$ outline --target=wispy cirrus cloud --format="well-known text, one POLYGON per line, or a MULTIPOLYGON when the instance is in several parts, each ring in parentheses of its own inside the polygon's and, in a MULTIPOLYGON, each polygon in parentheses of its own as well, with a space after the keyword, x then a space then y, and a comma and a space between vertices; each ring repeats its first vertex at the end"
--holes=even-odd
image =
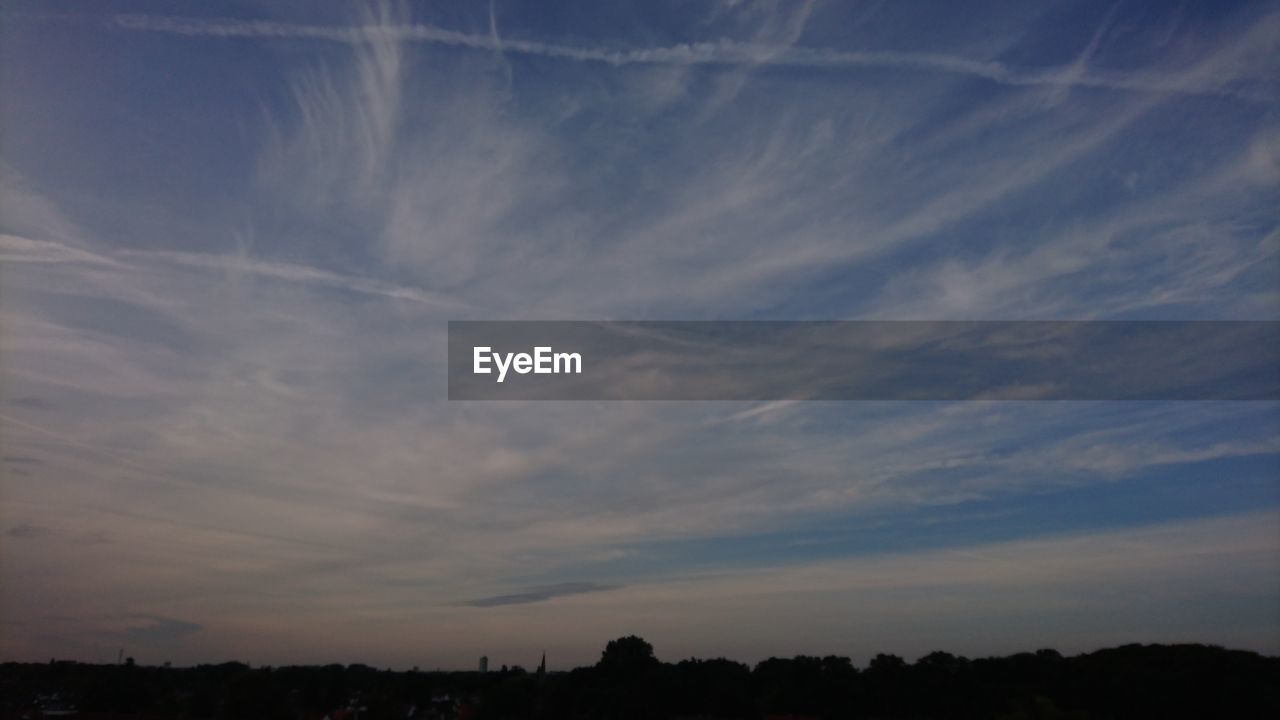
POLYGON ((0 260, 9 263, 62 263, 73 262, 103 265, 128 272, 146 273, 146 266, 161 264, 224 273, 230 276, 242 275, 259 276, 285 282, 304 284, 437 306, 443 311, 461 312, 467 309, 465 305, 450 297, 372 278, 343 274, 302 264, 267 260, 240 254, 195 253, 174 251, 121 251, 112 255, 102 255, 51 240, 37 240, 9 235, 0 235, 0 260))
POLYGON ((495 658, 549 650, 557 662, 591 662, 608 638, 639 631, 666 652, 761 657, 780 652, 927 651, 931 642, 969 653, 1121 638, 1105 618, 1124 617, 1163 639, 1189 634, 1276 648, 1266 551, 1274 549, 1275 412, 1253 404, 1121 405, 985 402, 954 404, 459 404, 444 401, 444 322, 451 319, 1020 319, 1277 317, 1275 16, 1265 8, 1187 9, 1163 25, 1127 6, 954 13, 924 25, 834 3, 663 7, 605 28, 596 18, 552 28, 496 2, 471 18, 422 20, 435 6, 369 6, 329 25, 284 14, 277 20, 88 16, 74 26, 95 41, 68 45, 67 24, 9 15, 25 61, 7 68, 24 101, 4 103, 3 292, 4 453, 41 462, 7 466, 3 526, 57 529, 4 558, 6 617, 16 618, 12 653, 45 660, 44 617, 80 618, 59 648, 112 660, 127 629, 166 625, 175 642, 146 650, 185 661, 326 662, 357 657, 388 664, 461 666, 483 650, 495 658), (107 71, 125 64, 192 69, 189 83, 107 71), (1203 612, 1216 596, 1250 604, 1238 621, 1203 612), (1108 592, 1143 598, 1144 614, 1120 615, 1108 592), (1048 607, 1062 633, 1048 638, 1026 620, 1048 607), (932 604, 941 620, 925 629, 907 612, 932 604), (956 628, 981 627, 995 640, 983 645, 956 628), (71 52, 88 78, 64 72, 71 52), (886 618, 872 633, 859 618, 886 618))

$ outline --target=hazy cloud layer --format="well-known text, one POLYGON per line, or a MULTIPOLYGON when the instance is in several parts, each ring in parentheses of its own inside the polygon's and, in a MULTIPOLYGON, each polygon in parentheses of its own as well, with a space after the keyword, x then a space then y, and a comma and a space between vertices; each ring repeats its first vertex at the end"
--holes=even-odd
POLYGON ((1280 650, 1275 613, 1280 417, 1272 403, 450 403, 445 400, 445 321, 463 319, 1280 319, 1280 128, 1276 120, 1280 16, 1265 6, 1157 8, 1080 4, 934 8, 927 22, 903 3, 856 10, 837 3, 585 4, 552 25, 535 5, 317 6, 306 19, 277 8, 230 18, 47 14, 39 5, 6 11, 0 229, 2 399, 3 492, 0 579, 6 658, 112 660, 123 643, 139 661, 351 662, 471 668, 477 656, 528 666, 544 648, 553 667, 594 660, 608 638, 639 632, 665 657, 728 655, 747 660, 784 653, 985 652, 1180 639, 1280 650))

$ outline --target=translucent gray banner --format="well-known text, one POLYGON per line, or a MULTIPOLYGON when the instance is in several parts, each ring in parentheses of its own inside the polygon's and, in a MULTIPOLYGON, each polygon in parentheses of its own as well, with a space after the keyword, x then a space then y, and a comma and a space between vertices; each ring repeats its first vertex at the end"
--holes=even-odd
POLYGON ((715 401, 842 400, 1280 400, 1280 323, 1259 321, 931 322, 826 321, 817 322, 455 321, 449 323, 448 391, 450 400, 711 400, 715 401))

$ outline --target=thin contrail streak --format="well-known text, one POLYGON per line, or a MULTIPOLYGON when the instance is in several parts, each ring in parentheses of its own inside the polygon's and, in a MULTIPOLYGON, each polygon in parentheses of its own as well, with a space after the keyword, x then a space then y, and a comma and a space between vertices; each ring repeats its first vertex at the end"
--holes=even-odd
POLYGON ((119 15, 112 18, 112 26, 125 30, 220 38, 310 39, 353 44, 383 41, 416 42, 619 66, 636 65, 763 65, 820 68, 880 68, 911 69, 958 74, 1013 86, 1091 87, 1146 92, 1233 96, 1270 102, 1270 96, 1257 96, 1223 86, 1231 78, 1209 77, 1189 72, 1165 74, 1136 72, 1122 73, 1094 70, 1084 73, 1071 66, 1021 70, 997 61, 976 60, 947 54, 886 51, 857 51, 764 45, 725 40, 643 48, 612 48, 600 46, 579 46, 506 38, 499 40, 492 34, 470 34, 423 24, 342 26, 298 24, 261 20, 199 19, 141 15, 119 15))

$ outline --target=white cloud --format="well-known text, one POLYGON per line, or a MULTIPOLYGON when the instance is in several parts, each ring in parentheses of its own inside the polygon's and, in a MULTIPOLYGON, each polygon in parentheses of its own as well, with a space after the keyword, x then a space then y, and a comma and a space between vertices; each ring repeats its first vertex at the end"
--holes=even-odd
MULTIPOLYGON (((1037 402, 908 405, 452 404, 443 401, 444 320, 465 318, 1093 317, 1158 311, 1180 302, 1206 315, 1276 317, 1277 298, 1242 282, 1278 257, 1274 212, 1261 208, 1278 176, 1273 118, 1276 15, 1125 72, 1106 70, 1107 24, 1069 65, 1035 69, 951 53, 821 50, 802 45, 825 11, 778 4, 712 18, 744 39, 659 47, 604 47, 536 41, 493 18, 485 34, 451 32, 381 8, 348 27, 128 16, 112 21, 113 31, 336 41, 338 53, 280 54, 287 94, 249 134, 261 142, 232 217, 205 229, 225 246, 196 253, 181 232, 132 245, 73 220, 62 206, 85 207, 73 191, 44 191, 5 171, 4 396, 40 401, 3 409, 5 451, 39 460, 6 477, 5 525, 56 528, 51 538, 32 538, 4 577, 31 590, 5 607, 28 649, 49 612, 89 618, 67 633, 118 632, 129 612, 202 624, 184 657, 218 661, 250 651, 255 662, 355 657, 363 647, 383 647, 378 662, 429 663, 392 648, 428 638, 445 666, 480 642, 509 643, 512 628, 546 627, 522 640, 586 662, 610 636, 641 631, 669 658, 715 646, 743 659, 767 652, 926 651, 925 645, 1024 650, 998 621, 1049 606, 1087 644, 1130 639, 1117 627, 1076 614, 1099 587, 1137 598, 1145 581, 1168 591, 1229 581, 1274 599, 1273 516, 1069 538, 728 572, 618 569, 623 578, 558 577, 584 568, 642 566, 658 544, 789 533, 837 515, 851 520, 1118 481, 1158 467, 1277 452, 1264 412, 1245 406, 1103 409, 1037 402), (520 589, 618 580, 626 592, 582 594, 475 615, 459 601, 520 594, 520 589), (1198 138, 1214 161, 1164 166, 1162 136, 1198 138), (1235 119, 1250 132, 1222 133, 1181 123, 1182 102, 1235 119), (521 74, 520 56, 559 59, 554 93, 521 74), (932 591, 942 598, 936 624, 895 646, 907 610, 927 618, 932 591), (1114 177, 1138 177, 1103 203, 1074 192, 1114 177), (840 619, 831 638, 817 637, 816 624, 763 622, 782 616, 840 619), (1007 604, 987 608, 971 587, 1008 589, 1007 604), (314 635, 336 613, 352 619, 348 634, 314 635), (987 646, 958 630, 972 616, 995 638, 987 646), (881 71, 921 71, 922 85, 887 82, 881 71), (892 618, 883 631, 859 630, 858 612, 892 618), (71 547, 68 527, 114 541, 71 547), (674 608, 685 597, 691 612, 668 621, 645 608, 674 608), (825 71, 771 78, 779 67, 825 71), (1157 149, 1131 151, 1137 135, 1157 149), (731 627, 758 629, 734 642, 731 627)), ((1217 627, 1231 639, 1275 638, 1275 627, 1241 628, 1170 601, 1157 621, 1124 615, 1161 638, 1217 627)), ((111 219, 129 229, 139 208, 125 205, 111 219)))

